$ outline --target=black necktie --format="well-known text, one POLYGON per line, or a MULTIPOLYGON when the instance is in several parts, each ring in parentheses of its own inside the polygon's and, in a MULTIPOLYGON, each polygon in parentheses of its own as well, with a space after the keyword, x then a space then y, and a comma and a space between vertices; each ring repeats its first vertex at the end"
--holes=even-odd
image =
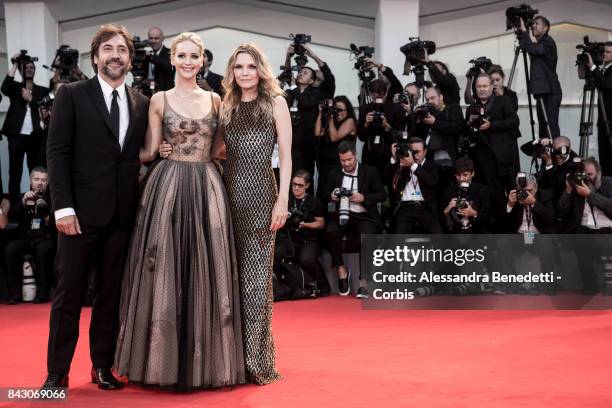
POLYGON ((110 111, 110 118, 112 130, 116 138, 119 140, 120 116, 119 108, 117 100, 118 92, 115 88, 112 92, 113 99, 112 99, 110 111))

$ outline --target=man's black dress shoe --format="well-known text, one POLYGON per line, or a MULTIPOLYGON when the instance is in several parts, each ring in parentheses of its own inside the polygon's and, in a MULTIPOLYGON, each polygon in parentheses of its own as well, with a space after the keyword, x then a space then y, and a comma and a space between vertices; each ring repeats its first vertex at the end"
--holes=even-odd
POLYGON ((49 373, 44 383, 40 389, 59 388, 68 388, 68 382, 69 378, 68 374, 49 373))
POLYGON ((112 390, 124 388, 125 384, 116 379, 113 374, 110 368, 92 368, 91 373, 91 378, 93 383, 98 384, 98 388, 105 390, 112 390))

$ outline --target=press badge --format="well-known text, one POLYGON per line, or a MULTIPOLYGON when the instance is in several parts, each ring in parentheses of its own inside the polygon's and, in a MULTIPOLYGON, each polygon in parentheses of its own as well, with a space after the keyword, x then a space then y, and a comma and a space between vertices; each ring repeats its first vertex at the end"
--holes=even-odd
POLYGON ((41 227, 42 220, 39 218, 33 218, 31 224, 31 229, 34 230, 39 230, 41 227))
POLYGON ((413 201, 422 201, 423 199, 421 191, 419 190, 420 191, 415 191, 411 192, 410 196, 410 200, 413 201))
POLYGON ((374 140, 374 144, 380 144, 380 135, 376 135, 374 140))
POLYGON ((402 139, 407 140, 408 138, 408 133, 407 131, 403 131, 402 134, 402 139))
POLYGON ((535 233, 531 231, 528 232, 523 234, 524 236, 524 244, 527 245, 532 245, 534 241, 535 235, 535 233))

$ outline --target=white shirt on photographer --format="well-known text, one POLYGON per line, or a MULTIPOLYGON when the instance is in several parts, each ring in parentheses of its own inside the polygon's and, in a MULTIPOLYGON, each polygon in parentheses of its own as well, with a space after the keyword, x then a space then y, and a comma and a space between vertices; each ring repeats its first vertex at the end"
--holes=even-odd
MULTIPOLYGON (((342 169, 344 175, 342 183, 342 187, 346 188, 354 193, 358 192, 358 176, 357 178, 358 173, 359 163, 356 164, 355 170, 351 173, 347 173, 342 169)), ((362 213, 367 211, 363 205, 360 203, 349 202, 349 212, 362 213)))

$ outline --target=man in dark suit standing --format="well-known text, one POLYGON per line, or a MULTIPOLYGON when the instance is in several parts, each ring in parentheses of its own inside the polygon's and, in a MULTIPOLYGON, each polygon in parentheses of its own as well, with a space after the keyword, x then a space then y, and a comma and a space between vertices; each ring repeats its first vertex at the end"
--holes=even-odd
POLYGON ((205 48, 205 54, 202 67, 198 76, 198 81, 197 79, 198 86, 207 91, 212 91, 220 95, 222 99, 224 95, 222 84, 224 77, 209 70, 213 60, 213 55, 211 51, 205 48))
POLYGON ((594 78, 597 89, 602 97, 604 106, 598 105, 599 112, 598 121, 598 142, 599 160, 603 176, 612 176, 612 135, 607 132, 611 132, 610 120, 612 116, 612 42, 605 43, 603 58, 603 66, 597 67, 593 62, 591 55, 587 53, 589 60, 588 69, 590 69, 594 78), (604 122, 607 118, 607 124, 604 122))
POLYGON ((556 72, 557 60, 557 49, 555 41, 549 36, 550 22, 545 17, 535 16, 533 27, 530 27, 535 38, 535 43, 531 38, 523 20, 519 28, 519 39, 520 47, 530 55, 530 87, 529 91, 537 100, 537 112, 540 138, 555 138, 560 135, 559 122, 559 111, 562 98, 561 86, 556 72), (545 111, 551 133, 549 137, 544 115, 545 111))
POLYGON ((55 99, 48 139, 48 161, 52 201, 59 233, 56 260, 58 283, 51 311, 47 366, 49 374, 43 387, 67 386, 70 366, 79 333, 79 317, 88 284, 88 268, 95 256, 98 278, 90 325, 90 351, 93 364, 92 379, 102 389, 119 389, 122 385, 111 372, 116 340, 119 296, 129 235, 137 211, 139 190, 138 175, 140 166, 139 155, 147 127, 148 99, 125 85, 125 76, 129 71, 134 49, 131 36, 123 26, 103 25, 93 38, 91 48, 92 64, 97 77, 62 86, 55 99))
POLYGON ((154 91, 165 91, 174 87, 174 73, 172 68, 169 48, 168 48, 163 45, 164 35, 161 29, 157 27, 149 29, 148 36, 149 44, 153 51, 147 69, 148 74, 147 79, 150 81, 154 81, 154 91))
POLYGON ((10 103, 1 132, 8 137, 9 161, 9 190, 11 202, 19 201, 20 187, 23 171, 23 161, 26 154, 28 167, 31 172, 34 167, 42 165, 43 151, 43 131, 40 125, 38 102, 49 93, 49 89, 35 84, 34 79, 36 68, 32 60, 20 65, 19 60, 20 53, 13 57, 13 64, 2 84, 1 91, 10 98, 10 103), (23 80, 22 82, 17 82, 13 79, 18 69, 23 80))

